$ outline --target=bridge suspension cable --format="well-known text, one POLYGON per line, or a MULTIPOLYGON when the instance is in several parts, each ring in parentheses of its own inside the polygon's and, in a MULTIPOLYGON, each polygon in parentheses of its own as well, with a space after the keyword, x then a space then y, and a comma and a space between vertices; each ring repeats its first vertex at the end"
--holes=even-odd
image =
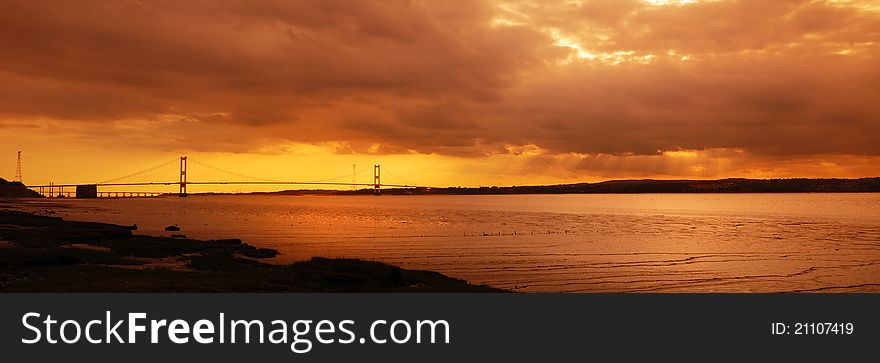
MULTIPOLYGON (((311 184, 320 185, 357 186, 376 187, 378 183, 378 177, 369 183, 357 183, 357 176, 372 169, 377 172, 379 165, 371 165, 358 170, 331 178, 301 181, 281 180, 262 178, 246 175, 221 168, 190 158, 188 160, 201 166, 226 174, 248 179, 248 181, 187 181, 183 179, 176 181, 169 180, 161 181, 143 181, 139 182, 129 181, 120 181, 148 173, 181 161, 181 173, 185 173, 185 165, 182 161, 187 160, 186 156, 172 159, 155 166, 120 177, 99 182, 94 184, 101 186, 157 186, 197 184, 202 185, 306 185, 311 184), (339 180, 346 179, 353 176, 350 182, 340 182, 339 180)), ((386 167, 384 171, 394 178, 406 183, 402 184, 383 183, 382 186, 407 188, 418 186, 390 170, 386 167)), ((58 188, 80 186, 80 184, 69 184, 51 183, 47 185, 35 185, 30 188, 58 188)))
POLYGON ((402 181, 404 184, 409 185, 415 185, 415 184, 403 177, 398 174, 396 174, 389 169, 388 170, 387 166, 383 166, 383 173, 384 173, 396 179, 402 181))
POLYGON ((242 174, 231 171, 217 167, 211 165, 192 158, 190 156, 189 161, 213 170, 231 175, 248 179, 257 181, 280 182, 279 180, 255 177, 242 174))
MULTIPOLYGON (((347 173, 346 174, 331 178, 316 180, 310 180, 303 182, 306 183, 318 183, 334 181, 344 179, 350 178, 351 174, 347 173)), ((371 167, 367 167, 369 168, 364 168, 355 172, 355 175, 360 174, 373 168, 371 167)))
MULTIPOLYGON (((282 182, 281 180, 264 178, 260 178, 239 173, 228 170, 208 164, 190 157, 189 160, 196 164, 219 172, 243 178, 257 181, 278 182, 282 182)), ((351 174, 347 173, 342 175, 330 178, 301 181, 300 183, 322 183, 340 180, 351 177, 351 174)), ((359 174, 372 169, 370 168, 364 168, 354 173, 359 174)))
POLYGON ((104 184, 111 183, 126 179, 148 173, 166 166, 176 163, 179 159, 175 158, 168 161, 153 167, 148 168, 137 172, 120 177, 112 179, 99 182, 96 184, 104 184))

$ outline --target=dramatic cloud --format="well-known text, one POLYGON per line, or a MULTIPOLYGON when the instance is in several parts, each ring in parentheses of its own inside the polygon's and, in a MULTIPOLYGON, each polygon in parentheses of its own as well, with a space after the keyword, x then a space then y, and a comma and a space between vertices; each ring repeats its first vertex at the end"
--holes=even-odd
POLYGON ((278 153, 290 145, 318 144, 330 154, 439 155, 461 160, 508 155, 525 170, 543 170, 560 178, 634 176, 791 175, 795 166, 813 175, 826 175, 822 165, 848 165, 834 170, 851 176, 880 173, 874 163, 880 155, 880 1, 699 1, 575 0, 543 1, 268 1, 5 1, 0 15, 0 132, 26 138, 51 132, 72 144, 122 142, 131 148, 180 151, 278 153))

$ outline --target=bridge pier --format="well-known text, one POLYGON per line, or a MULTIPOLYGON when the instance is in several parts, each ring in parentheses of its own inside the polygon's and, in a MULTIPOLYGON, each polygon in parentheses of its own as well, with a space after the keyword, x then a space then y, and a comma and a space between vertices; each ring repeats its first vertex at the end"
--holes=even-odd
POLYGON ((87 184, 85 185, 76 185, 76 192, 75 196, 79 199, 86 198, 98 198, 97 185, 95 184, 87 184))

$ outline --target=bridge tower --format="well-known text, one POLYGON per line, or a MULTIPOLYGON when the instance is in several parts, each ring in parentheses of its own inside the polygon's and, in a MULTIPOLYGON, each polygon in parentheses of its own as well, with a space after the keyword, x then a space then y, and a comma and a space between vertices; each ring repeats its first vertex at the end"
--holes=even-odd
POLYGON ((187 195, 186 187, 187 181, 186 182, 187 177, 186 173, 187 165, 187 156, 180 156, 180 170, 179 193, 179 197, 186 197, 187 195))
POLYGON ((379 195, 380 193, 381 186, 380 177, 380 165, 374 165, 374 180, 373 189, 374 195, 379 195))
POLYGON ((21 183, 22 182, 21 161, 21 151, 17 151, 17 162, 14 180, 12 181, 21 183))

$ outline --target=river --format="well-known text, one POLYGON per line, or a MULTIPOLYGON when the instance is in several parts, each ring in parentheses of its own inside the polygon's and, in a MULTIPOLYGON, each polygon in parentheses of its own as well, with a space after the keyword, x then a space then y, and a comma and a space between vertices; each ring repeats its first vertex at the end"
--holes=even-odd
POLYGON ((274 248, 282 252, 275 262, 290 262, 315 256, 360 258, 385 262, 407 268, 432 270, 477 283, 524 292, 765 292, 788 291, 880 291, 880 194, 833 194, 648 194, 612 195, 353 196, 192 195, 187 198, 167 197, 76 200, 70 199, 26 200, 23 208, 44 213, 50 210, 68 219, 139 225, 138 234, 167 235, 163 227, 177 223, 186 236, 194 238, 240 238, 253 245, 274 248))

